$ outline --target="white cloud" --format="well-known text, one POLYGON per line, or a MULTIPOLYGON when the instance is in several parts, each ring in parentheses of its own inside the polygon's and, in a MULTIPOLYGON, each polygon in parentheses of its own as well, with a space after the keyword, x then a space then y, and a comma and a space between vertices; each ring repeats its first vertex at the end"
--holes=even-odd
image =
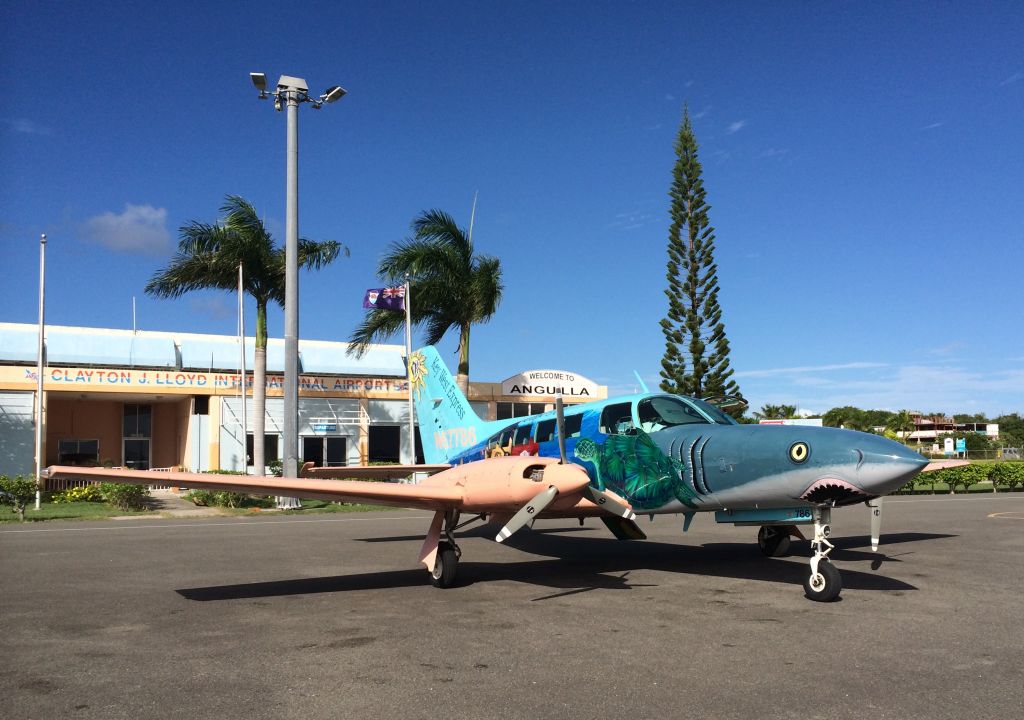
POLYGON ((789 148, 776 148, 772 147, 761 152, 755 157, 760 158, 769 158, 787 155, 789 152, 789 148))
POLYGON ((747 124, 746 119, 733 122, 728 127, 727 134, 733 134, 744 128, 747 124))
POLYGON ((120 214, 109 212, 89 218, 83 223, 82 230, 87 240, 119 252, 151 254, 163 254, 168 248, 172 239, 166 227, 167 212, 165 208, 156 208, 150 205, 133 205, 127 202, 124 212, 120 214))
POLYGON ((40 125, 31 120, 23 118, 17 118, 15 119, 9 119, 4 121, 10 128, 12 132, 23 134, 46 135, 52 134, 52 130, 45 126, 40 125))
POLYGON ((670 94, 666 94, 664 97, 665 100, 672 101, 676 99, 675 95, 670 94))
POLYGON ((999 83, 1000 86, 1005 86, 1019 81, 1024 79, 1024 72, 1020 72, 1018 71, 999 83))
POLYGON ((802 366, 783 368, 777 368, 737 372, 733 375, 738 378, 743 377, 768 377, 784 375, 799 375, 811 373, 842 370, 861 369, 867 369, 887 367, 885 363, 865 362, 852 362, 852 363, 811 366, 802 366))
POLYGON ((1006 412, 1020 412, 1024 404, 1024 369, 1009 369, 985 372, 954 366, 917 365, 894 366, 869 378, 862 375, 826 378, 817 377, 777 378, 759 387, 757 380, 749 380, 741 386, 753 405, 768 403, 785 403, 817 408, 821 413, 831 408, 849 405, 866 409, 898 410, 905 409, 927 412, 984 412, 993 416, 1006 412))
POLYGON ((703 108, 698 112, 694 113, 693 118, 695 119, 699 119, 703 118, 708 115, 711 109, 711 106, 707 106, 703 108))
POLYGON ((945 124, 942 122, 934 122, 920 128, 921 131, 935 129, 943 126, 945 124))

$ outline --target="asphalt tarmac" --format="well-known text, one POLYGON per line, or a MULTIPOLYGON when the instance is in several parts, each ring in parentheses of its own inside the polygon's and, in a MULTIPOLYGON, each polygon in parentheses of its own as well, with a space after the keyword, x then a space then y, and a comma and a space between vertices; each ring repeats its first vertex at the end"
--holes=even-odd
POLYGON ((457 588, 436 590, 415 561, 430 515, 417 511, 328 515, 42 523, 0 526, 0 718, 303 718, 801 718, 1024 718, 1022 600, 1024 588, 1024 493, 1017 494, 887 498, 880 553, 870 552, 867 510, 862 506, 834 512, 835 563, 843 573, 844 591, 836 603, 813 603, 802 596, 809 546, 797 543, 789 558, 764 559, 755 546, 756 529, 715 525, 711 516, 699 516, 684 536, 680 516, 640 519, 649 541, 616 542, 599 522, 542 521, 501 547, 469 527, 460 541, 464 553, 457 588))

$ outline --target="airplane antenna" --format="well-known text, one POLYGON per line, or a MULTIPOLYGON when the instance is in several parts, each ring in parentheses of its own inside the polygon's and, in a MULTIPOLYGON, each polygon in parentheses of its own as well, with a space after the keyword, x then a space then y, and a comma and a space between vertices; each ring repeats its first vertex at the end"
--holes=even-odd
POLYGON ((636 378, 640 385, 642 392, 646 393, 650 392, 647 385, 641 377, 637 370, 633 370, 634 374, 636 378))
POLYGON ((556 416, 558 442, 561 464, 567 464, 566 448, 565 441, 565 430, 564 407, 562 395, 560 393, 555 396, 556 416))

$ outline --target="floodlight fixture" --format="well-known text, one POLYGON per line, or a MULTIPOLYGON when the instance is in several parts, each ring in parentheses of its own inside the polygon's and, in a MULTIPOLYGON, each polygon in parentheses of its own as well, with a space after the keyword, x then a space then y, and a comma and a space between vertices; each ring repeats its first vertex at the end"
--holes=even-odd
POLYGON ((333 103, 340 99, 348 92, 343 88, 339 86, 332 86, 325 91, 321 98, 322 101, 328 103, 333 103))
POLYGON ((265 73, 255 72, 250 72, 250 78, 256 89, 263 93, 266 91, 267 81, 265 73))

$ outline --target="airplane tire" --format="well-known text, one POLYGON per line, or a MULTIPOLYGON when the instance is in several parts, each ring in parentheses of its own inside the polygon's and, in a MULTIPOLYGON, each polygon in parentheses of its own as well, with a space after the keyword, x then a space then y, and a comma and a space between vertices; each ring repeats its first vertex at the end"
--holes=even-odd
POLYGON ((454 583, 456 575, 458 561, 458 557, 454 549, 447 543, 441 543, 438 547, 434 569, 431 573, 431 581, 434 586, 443 589, 452 587, 454 583))
POLYGON ((824 560, 819 562, 817 575, 809 575, 804 582, 805 596, 812 600, 820 602, 832 601, 838 597, 842 588, 841 574, 830 561, 824 560))
POLYGON ((764 556, 769 557, 781 557, 787 555, 790 547, 791 541, 787 532, 781 528, 769 526, 762 526, 758 533, 758 542, 759 548, 764 556))

